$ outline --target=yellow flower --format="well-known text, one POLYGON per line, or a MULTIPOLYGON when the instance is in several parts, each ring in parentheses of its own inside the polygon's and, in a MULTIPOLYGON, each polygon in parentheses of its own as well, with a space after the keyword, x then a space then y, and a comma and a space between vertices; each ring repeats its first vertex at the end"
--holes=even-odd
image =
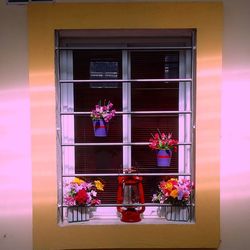
POLYGON ((84 182, 83 180, 76 177, 75 177, 73 182, 78 184, 79 185, 84 182))
POLYGON ((101 181, 97 180, 94 181, 94 182, 97 189, 97 190, 104 191, 103 186, 104 188, 104 186, 101 181))
POLYGON ((172 190, 173 186, 171 182, 167 182, 166 185, 166 189, 168 190, 172 190))
POLYGON ((178 195, 178 190, 176 189, 174 190, 172 190, 170 194, 171 197, 176 198, 178 195))

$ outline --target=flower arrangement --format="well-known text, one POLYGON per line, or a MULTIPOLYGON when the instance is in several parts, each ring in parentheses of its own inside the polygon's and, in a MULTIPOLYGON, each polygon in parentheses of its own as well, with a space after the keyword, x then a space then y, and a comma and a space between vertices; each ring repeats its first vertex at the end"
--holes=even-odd
POLYGON ((106 106, 106 100, 104 100, 104 104, 102 107, 101 102, 101 101, 96 105, 94 110, 92 110, 90 115, 92 119, 93 120, 97 120, 104 119, 104 120, 107 124, 115 115, 116 110, 111 108, 113 108, 113 105, 109 100, 106 106))
POLYGON ((103 183, 99 180, 95 180, 94 182, 88 182, 79 178, 74 178, 74 180, 69 183, 66 183, 65 186, 66 194, 65 192, 64 200, 66 205, 70 206, 81 205, 79 206, 86 205, 90 205, 92 206, 100 204, 101 202, 97 197, 97 191, 104 191, 103 187, 104 187, 103 183))
POLYGON ((165 203, 175 205, 187 205, 187 204, 190 200, 193 190, 193 184, 190 180, 186 179, 183 178, 179 180, 176 178, 169 178, 171 179, 161 181, 158 187, 159 189, 158 193, 153 195, 152 201, 155 202, 165 203))
POLYGON ((149 139, 149 147, 154 150, 174 150, 175 153, 177 151, 177 147, 178 141, 174 139, 172 139, 172 133, 167 133, 169 134, 161 133, 158 129, 158 133, 152 134, 152 138, 149 139))

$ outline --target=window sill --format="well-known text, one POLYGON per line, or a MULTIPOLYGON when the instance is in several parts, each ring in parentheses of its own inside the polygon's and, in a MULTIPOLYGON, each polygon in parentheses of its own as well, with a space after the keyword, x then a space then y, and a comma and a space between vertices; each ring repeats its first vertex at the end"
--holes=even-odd
POLYGON ((142 219, 140 222, 130 223, 123 222, 118 219, 104 218, 99 218, 101 219, 95 218, 85 222, 74 222, 70 223, 66 222, 61 223, 58 225, 62 227, 77 226, 90 226, 109 225, 154 225, 164 225, 169 224, 180 225, 186 224, 190 225, 191 224, 195 224, 195 222, 193 221, 189 222, 191 221, 186 222, 184 221, 168 221, 162 218, 152 218, 142 219))

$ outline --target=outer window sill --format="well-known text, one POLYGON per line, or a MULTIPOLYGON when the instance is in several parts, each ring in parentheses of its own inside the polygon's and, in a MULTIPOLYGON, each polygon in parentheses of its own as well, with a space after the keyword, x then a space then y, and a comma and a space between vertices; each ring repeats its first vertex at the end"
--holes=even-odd
POLYGON ((96 218, 85 222, 74 222, 70 223, 66 222, 61 223, 58 225, 62 227, 75 226, 87 226, 92 225, 90 226, 109 225, 164 225, 168 224, 181 225, 185 224, 186 225, 195 224, 195 222, 193 221, 184 222, 182 221, 168 221, 162 218, 151 218, 143 219, 139 222, 133 223, 129 223, 123 222, 118 219, 108 219, 102 218, 100 219, 96 218))

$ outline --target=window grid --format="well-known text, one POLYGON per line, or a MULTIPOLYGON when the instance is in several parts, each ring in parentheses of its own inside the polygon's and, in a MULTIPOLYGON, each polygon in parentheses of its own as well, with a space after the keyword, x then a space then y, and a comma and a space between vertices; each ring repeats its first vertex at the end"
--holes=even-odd
MULTIPOLYGON (((194 118, 193 109, 194 105, 193 101, 194 93, 193 95, 194 89, 193 83, 195 50, 194 39, 191 47, 148 47, 144 48, 140 47, 128 48, 122 48, 123 52, 123 79, 111 80, 73 80, 73 76, 72 69, 67 67, 67 70, 62 69, 62 65, 73 65, 62 60, 72 60, 72 52, 76 49, 88 50, 91 47, 64 48, 56 47, 56 54, 58 59, 59 59, 57 87, 58 98, 57 102, 61 103, 60 108, 57 112, 57 129, 58 143, 61 149, 58 151, 59 159, 58 164, 60 165, 59 182, 59 203, 58 205, 62 222, 64 218, 64 215, 62 211, 63 206, 63 179, 70 177, 97 176, 118 176, 123 173, 100 173, 76 174, 74 171, 74 166, 70 166, 70 162, 74 162, 74 152, 72 151, 68 160, 68 167, 66 167, 69 171, 65 174, 65 168, 62 157, 64 147, 71 146, 74 148, 76 146, 121 145, 123 146, 123 155, 127 155, 131 156, 131 145, 148 145, 148 142, 131 143, 131 137, 124 139, 125 133, 123 129, 123 141, 122 143, 74 143, 74 134, 70 135, 65 142, 62 133, 64 124, 70 131, 73 125, 74 121, 64 121, 64 117, 71 115, 74 117, 76 115, 89 115, 91 112, 74 112, 72 101, 73 86, 75 83, 106 82, 118 82, 122 83, 123 99, 123 110, 116 113, 123 116, 123 128, 125 127, 124 124, 127 124, 131 136, 131 115, 136 114, 176 114, 180 117, 184 117, 185 122, 187 121, 185 117, 188 113, 191 116, 189 120, 190 138, 190 142, 179 142, 178 149, 182 146, 190 145, 191 152, 190 155, 189 171, 186 171, 185 162, 181 172, 175 173, 140 173, 141 176, 163 176, 188 176, 194 180, 193 170, 194 162, 194 147, 193 143, 194 139, 194 118), (190 51, 191 61, 190 59, 191 76, 186 73, 181 73, 181 78, 175 79, 130 79, 130 70, 125 65, 130 65, 129 60, 128 52, 134 50, 138 51, 145 50, 159 50, 170 51, 174 50, 179 51, 190 51), (126 107, 131 107, 131 101, 127 102, 127 95, 131 90, 130 85, 136 82, 146 82, 149 81, 164 82, 169 85, 173 82, 179 82, 183 89, 188 88, 187 85, 190 85, 190 105, 181 107, 178 111, 132 111, 126 107), (67 100, 67 105, 62 104, 62 100, 67 100), (62 98, 62 94, 66 94, 66 97, 62 98)), ((127 160, 122 162, 125 168, 131 166, 131 159, 127 160)), ((116 207, 118 204, 103 204, 99 207, 116 207)), ((153 206, 157 207, 159 204, 144 203, 144 205, 149 207, 153 206)), ((104 49, 103 47, 95 48, 93 49, 104 49)), ((182 140, 186 141, 186 137, 182 140)), ((182 158, 186 160, 186 156, 182 158)), ((185 130, 185 135, 188 134, 185 130)), ((113 48, 108 47, 109 50, 113 48)))

